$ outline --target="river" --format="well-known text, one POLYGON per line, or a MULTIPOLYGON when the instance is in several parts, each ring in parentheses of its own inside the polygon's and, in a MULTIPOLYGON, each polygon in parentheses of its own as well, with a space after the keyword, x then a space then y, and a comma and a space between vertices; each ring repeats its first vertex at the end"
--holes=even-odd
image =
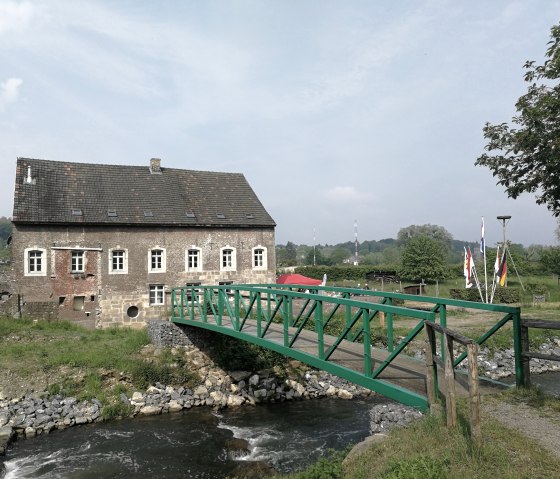
POLYGON ((254 467, 262 463, 271 465, 278 472, 294 471, 314 462, 330 449, 342 449, 363 440, 369 433, 369 411, 373 405, 385 401, 378 397, 352 400, 328 399, 289 402, 215 411, 208 408, 195 408, 183 412, 74 427, 64 431, 56 431, 48 435, 19 441, 11 445, 0 462, 0 477, 4 479, 27 478, 65 478, 80 479, 153 477, 162 478, 222 478, 240 471, 245 467, 254 467), (235 438, 247 441, 249 449, 239 449, 239 442, 235 438))
MULTIPOLYGON (((0 457, 0 479, 37 478, 62 479, 135 478, 139 477, 217 479, 265 464, 282 473, 298 470, 314 462, 330 449, 343 449, 362 440, 369 435, 369 412, 373 405, 385 402, 383 397, 373 397, 353 400, 328 399, 288 402, 214 411, 208 408, 194 408, 184 412, 80 426, 17 442, 9 447, 4 457, 0 457)), ((532 382, 551 394, 560 396, 560 371, 531 376, 532 382)))

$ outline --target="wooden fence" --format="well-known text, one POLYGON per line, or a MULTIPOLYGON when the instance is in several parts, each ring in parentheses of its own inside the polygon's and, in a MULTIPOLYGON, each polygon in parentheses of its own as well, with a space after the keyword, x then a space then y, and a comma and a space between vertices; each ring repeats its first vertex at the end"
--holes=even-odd
POLYGON ((547 360, 560 361, 560 356, 552 354, 545 354, 537 352, 531 352, 529 342, 529 328, 560 330, 560 321, 552 320, 532 320, 522 320, 520 327, 521 357, 524 381, 524 386, 530 386, 530 359, 534 358, 547 360))
POLYGON ((445 390, 445 402, 447 422, 447 427, 454 427, 457 423, 457 416, 455 386, 455 380, 469 390, 471 435, 478 440, 481 436, 480 401, 477 358, 478 352, 478 345, 475 341, 449 329, 429 321, 425 321, 425 325, 428 347, 426 354, 427 384, 427 395, 430 408, 433 412, 437 408, 439 392, 437 370, 438 366, 444 370, 445 390), (456 376, 453 365, 454 361, 453 342, 455 341, 467 347, 468 377, 466 381, 461 375, 456 376), (436 331, 444 337, 444 348, 442 352, 443 362, 440 356, 436 355, 436 331))

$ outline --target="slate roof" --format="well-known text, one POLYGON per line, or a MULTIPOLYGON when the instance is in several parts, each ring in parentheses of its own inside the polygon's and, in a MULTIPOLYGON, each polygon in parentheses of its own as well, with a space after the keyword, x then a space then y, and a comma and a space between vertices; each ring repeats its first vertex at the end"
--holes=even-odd
POLYGON ((274 227, 275 224, 242 174, 187 170, 161 167, 161 173, 152 173, 149 166, 131 166, 62 162, 37 159, 17 158, 13 219, 13 223, 58 224, 185 226, 238 227, 274 227), (29 167, 31 167, 31 182, 27 181, 29 167))

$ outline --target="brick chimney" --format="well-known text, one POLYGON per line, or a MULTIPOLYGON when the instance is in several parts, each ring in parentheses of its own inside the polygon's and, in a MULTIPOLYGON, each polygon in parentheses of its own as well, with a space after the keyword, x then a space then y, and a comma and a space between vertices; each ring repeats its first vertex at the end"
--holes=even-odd
POLYGON ((152 174, 157 173, 161 173, 161 159, 159 158, 151 158, 150 163, 150 170, 152 174))

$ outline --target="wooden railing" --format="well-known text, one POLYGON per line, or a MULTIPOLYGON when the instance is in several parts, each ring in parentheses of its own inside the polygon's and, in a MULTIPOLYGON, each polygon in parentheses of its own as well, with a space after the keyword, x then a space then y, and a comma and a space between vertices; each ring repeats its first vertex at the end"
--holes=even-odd
POLYGON ((481 439, 480 402, 477 359, 478 351, 478 345, 475 341, 447 328, 429 321, 424 321, 427 339, 426 366, 427 396, 430 409, 433 413, 439 404, 439 393, 437 367, 439 366, 444 371, 445 389, 445 403, 447 423, 447 427, 454 427, 457 423, 457 415, 455 385, 455 380, 468 389, 469 394, 471 435, 477 439, 481 439), (467 350, 468 376, 466 381, 459 375, 455 375, 453 341, 465 346, 467 350), (441 357, 436 354, 436 332, 443 336, 444 350, 441 357))
POLYGON ((552 354, 545 354, 537 352, 530 352, 529 337, 529 328, 560 330, 560 321, 552 320, 521 320, 520 328, 521 358, 523 373, 524 383, 523 385, 527 387, 530 386, 530 359, 534 358, 546 360, 560 361, 560 356, 552 354))

